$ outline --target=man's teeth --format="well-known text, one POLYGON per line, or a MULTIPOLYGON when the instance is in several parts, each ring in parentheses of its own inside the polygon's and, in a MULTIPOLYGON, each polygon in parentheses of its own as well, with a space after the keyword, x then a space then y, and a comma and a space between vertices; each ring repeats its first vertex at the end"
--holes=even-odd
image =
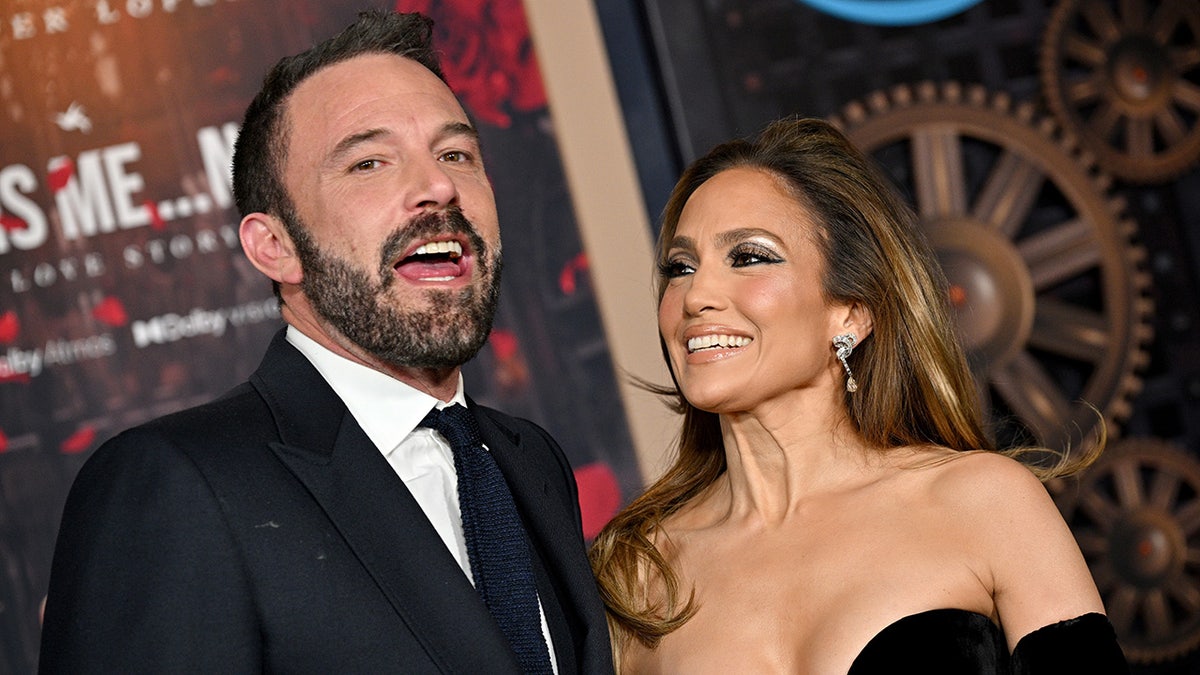
POLYGON ((712 348, 733 348, 745 346, 751 342, 751 338, 742 336, 724 335, 706 335, 698 337, 690 338, 687 342, 687 348, 689 353, 712 348))
POLYGON ((455 257, 462 256, 462 247, 460 243, 456 241, 443 241, 439 242, 429 242, 419 247, 412 255, 440 254, 450 254, 455 257))

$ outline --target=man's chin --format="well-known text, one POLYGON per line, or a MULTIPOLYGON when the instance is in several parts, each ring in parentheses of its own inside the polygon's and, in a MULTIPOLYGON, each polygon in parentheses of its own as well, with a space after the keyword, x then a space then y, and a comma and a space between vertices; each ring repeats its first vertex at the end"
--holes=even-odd
POLYGON ((394 367, 401 368, 441 369, 460 367, 475 357, 486 342, 487 333, 482 336, 470 339, 438 340, 427 337, 423 338, 421 353, 415 353, 410 348, 395 352, 375 353, 376 358, 394 367))

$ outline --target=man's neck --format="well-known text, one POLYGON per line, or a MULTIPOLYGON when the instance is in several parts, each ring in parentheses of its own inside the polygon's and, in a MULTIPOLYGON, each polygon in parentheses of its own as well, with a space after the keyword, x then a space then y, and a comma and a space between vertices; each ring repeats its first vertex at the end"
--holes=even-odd
POLYGON ((444 402, 449 402, 456 394, 459 381, 460 367, 430 368, 400 367, 388 364, 370 354, 309 312, 295 312, 290 304, 283 304, 282 315, 289 326, 336 355, 387 375, 444 402))

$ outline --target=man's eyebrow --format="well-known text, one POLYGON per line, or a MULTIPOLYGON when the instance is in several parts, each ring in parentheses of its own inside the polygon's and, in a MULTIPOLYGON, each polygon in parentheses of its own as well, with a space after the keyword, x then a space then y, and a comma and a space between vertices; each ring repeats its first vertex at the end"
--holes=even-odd
MULTIPOLYGON (((328 154, 328 162, 337 164, 344 157, 352 152, 357 146, 384 136, 391 135, 391 131, 385 128, 373 128, 351 134, 339 141, 328 154)), ((440 141, 448 138, 461 136, 469 138, 474 144, 479 145, 479 133, 476 128, 467 123, 455 121, 444 124, 441 128, 437 137, 440 141)))
POLYGON ((362 144, 382 136, 390 134, 389 130, 381 128, 373 128, 352 134, 344 138, 336 144, 328 155, 329 162, 336 163, 343 157, 348 154, 356 147, 362 144))
POLYGON ((467 137, 477 145, 479 142, 479 133, 477 129, 468 123, 455 121, 444 124, 438 138, 443 139, 451 137, 462 136, 467 137))

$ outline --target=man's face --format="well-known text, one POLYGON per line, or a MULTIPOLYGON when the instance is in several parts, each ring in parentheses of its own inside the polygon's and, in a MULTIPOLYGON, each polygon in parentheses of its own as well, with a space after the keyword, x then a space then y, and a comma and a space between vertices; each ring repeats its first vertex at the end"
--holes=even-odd
POLYGON ((330 329, 330 339, 395 367, 451 367, 471 359, 487 338, 499 290, 500 242, 493 192, 484 171, 477 137, 459 103, 442 81, 418 63, 394 55, 370 54, 327 67, 300 84, 287 102, 288 149, 283 176, 296 211, 286 216, 303 272, 300 289, 330 329))

